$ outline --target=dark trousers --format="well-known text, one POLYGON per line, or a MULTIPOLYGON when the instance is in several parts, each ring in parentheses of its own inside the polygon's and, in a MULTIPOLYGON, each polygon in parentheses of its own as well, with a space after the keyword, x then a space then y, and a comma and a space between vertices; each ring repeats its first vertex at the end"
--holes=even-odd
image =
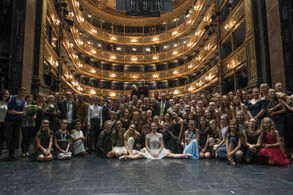
POLYGON ((15 150, 18 149, 19 136, 19 132, 21 124, 21 120, 16 120, 8 119, 6 123, 5 134, 6 142, 8 146, 9 150, 9 157, 14 157, 15 150))
POLYGON ((99 135, 101 131, 100 126, 100 119, 92 119, 90 120, 91 128, 89 132, 89 149, 91 150, 93 144, 96 148, 97 144, 99 135))
POLYGON ((2 155, 2 151, 4 146, 5 136, 4 138, 5 133, 4 132, 5 128, 3 127, 5 127, 5 123, 3 122, 4 123, 0 123, 0 157, 2 155))
POLYGON ((22 152, 24 153, 28 152, 31 141, 32 133, 34 127, 23 127, 22 130, 22 145, 21 143, 22 152))
POLYGON ((73 122, 72 123, 68 123, 67 128, 67 129, 71 134, 71 131, 75 128, 73 122))

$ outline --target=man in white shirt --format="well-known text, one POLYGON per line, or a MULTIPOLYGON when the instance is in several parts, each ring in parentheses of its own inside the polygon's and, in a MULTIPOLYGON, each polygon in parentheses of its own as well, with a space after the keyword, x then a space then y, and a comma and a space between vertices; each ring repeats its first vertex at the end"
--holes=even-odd
POLYGON ((93 100, 93 104, 88 107, 88 128, 90 133, 89 134, 89 150, 91 151, 95 150, 95 146, 96 147, 99 135, 102 129, 103 120, 102 119, 102 107, 98 105, 98 97, 96 96, 94 96, 93 100))

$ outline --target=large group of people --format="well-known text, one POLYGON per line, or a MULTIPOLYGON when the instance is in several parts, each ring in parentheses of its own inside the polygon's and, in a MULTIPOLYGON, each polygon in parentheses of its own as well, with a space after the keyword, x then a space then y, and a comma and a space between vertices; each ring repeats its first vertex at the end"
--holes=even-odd
POLYGON ((276 83, 271 89, 267 83, 261 84, 259 88, 232 91, 225 95, 218 93, 200 93, 177 96, 171 92, 167 94, 155 91, 153 97, 149 97, 149 90, 143 81, 139 88, 135 85, 131 86, 131 94, 126 96, 117 96, 114 100, 107 96, 101 97, 76 94, 68 91, 63 94, 56 92, 48 97, 28 95, 25 88, 21 88, 16 95, 11 95, 8 90, 2 90, 0 96, 0 153, 6 147, 9 151, 7 156, 11 159, 17 159, 16 151, 21 144, 22 158, 32 157, 39 161, 50 161, 54 159, 69 159, 73 156, 83 156, 91 154, 107 158, 117 158, 125 160, 144 158, 151 159, 160 159, 166 157, 174 158, 207 159, 214 158, 226 160, 233 165, 239 162, 253 163, 265 163, 284 166, 289 165, 293 157, 293 97, 292 93, 283 89, 282 83, 276 83))

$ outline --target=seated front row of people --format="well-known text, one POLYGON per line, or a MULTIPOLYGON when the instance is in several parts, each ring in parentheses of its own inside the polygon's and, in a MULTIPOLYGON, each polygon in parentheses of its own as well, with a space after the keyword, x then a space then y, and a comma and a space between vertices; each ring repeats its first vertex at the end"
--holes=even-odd
POLYGON ((37 146, 38 150, 37 155, 37 161, 49 161, 53 160, 53 148, 57 159, 62 160, 66 160, 71 158, 72 154, 70 151, 70 139, 72 139, 73 145, 73 151, 74 155, 78 155, 83 156, 87 154, 84 148, 84 143, 86 139, 83 135, 81 128, 81 122, 78 120, 74 122, 75 129, 71 132, 71 136, 67 130, 67 124, 68 124, 67 120, 61 120, 61 129, 55 132, 55 136, 49 127, 49 120, 45 119, 41 122, 41 127, 39 131, 36 135, 37 146), (54 148, 53 145, 53 139, 54 141, 54 148))
MULTIPOLYGON (((141 158, 154 159, 160 159, 165 157, 178 158, 191 158, 195 159, 204 158, 209 158, 215 155, 216 158, 227 159, 234 166, 235 160, 240 161, 243 159, 247 162, 254 162, 258 159, 263 160, 270 164, 283 165, 288 165, 290 162, 280 147, 280 141, 278 132, 274 127, 273 121, 269 118, 263 118, 259 131, 257 127, 257 121, 252 118, 249 122, 249 126, 247 130, 240 130, 237 121, 233 119, 227 125, 227 118, 224 114, 221 118, 221 130, 217 129, 215 120, 210 120, 207 127, 202 119, 201 129, 196 129, 194 120, 188 121, 188 128, 185 132, 183 141, 181 145, 184 149, 183 154, 178 154, 172 153, 164 143, 170 136, 168 132, 168 123, 164 124, 160 132, 158 126, 154 121, 151 125, 151 133, 148 126, 143 126, 143 130, 141 134, 137 131, 135 123, 130 125, 127 131, 122 127, 122 123, 119 119, 114 124, 112 130, 112 125, 109 120, 105 124, 105 128, 100 134, 97 147, 97 155, 109 158, 117 157, 121 159, 137 159, 141 158)), ((67 121, 63 120, 61 124, 61 129, 55 133, 54 147, 57 159, 71 159, 70 144, 70 138, 73 140, 73 154, 83 156, 87 153, 84 148, 84 143, 86 140, 81 130, 81 124, 78 120, 74 122, 75 129, 71 133, 71 137, 67 131, 67 121)), ((42 161, 49 161, 53 159, 52 150, 54 136, 49 128, 49 120, 43 120, 41 124, 41 128, 36 137, 38 149, 38 155, 37 160, 42 161)))

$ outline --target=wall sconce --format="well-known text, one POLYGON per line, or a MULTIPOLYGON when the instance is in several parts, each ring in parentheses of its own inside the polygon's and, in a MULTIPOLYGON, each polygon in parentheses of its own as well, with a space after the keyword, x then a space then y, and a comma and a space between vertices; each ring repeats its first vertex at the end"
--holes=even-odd
POLYGON ((95 95, 96 93, 96 91, 92 89, 90 92, 90 94, 95 95))
POLYGON ((114 77, 116 77, 116 75, 117 74, 113 73, 109 76, 113 78, 114 77))
POLYGON ((113 40, 117 40, 117 38, 113 36, 111 36, 110 39, 113 40))
POLYGON ((95 29, 91 29, 91 32, 96 33, 97 33, 97 30, 95 29))
POLYGON ((154 41, 158 41, 160 39, 157 37, 155 37, 151 40, 154 41))
POLYGON ((178 31, 173 31, 172 34, 173 37, 175 35, 178 34, 178 31))

